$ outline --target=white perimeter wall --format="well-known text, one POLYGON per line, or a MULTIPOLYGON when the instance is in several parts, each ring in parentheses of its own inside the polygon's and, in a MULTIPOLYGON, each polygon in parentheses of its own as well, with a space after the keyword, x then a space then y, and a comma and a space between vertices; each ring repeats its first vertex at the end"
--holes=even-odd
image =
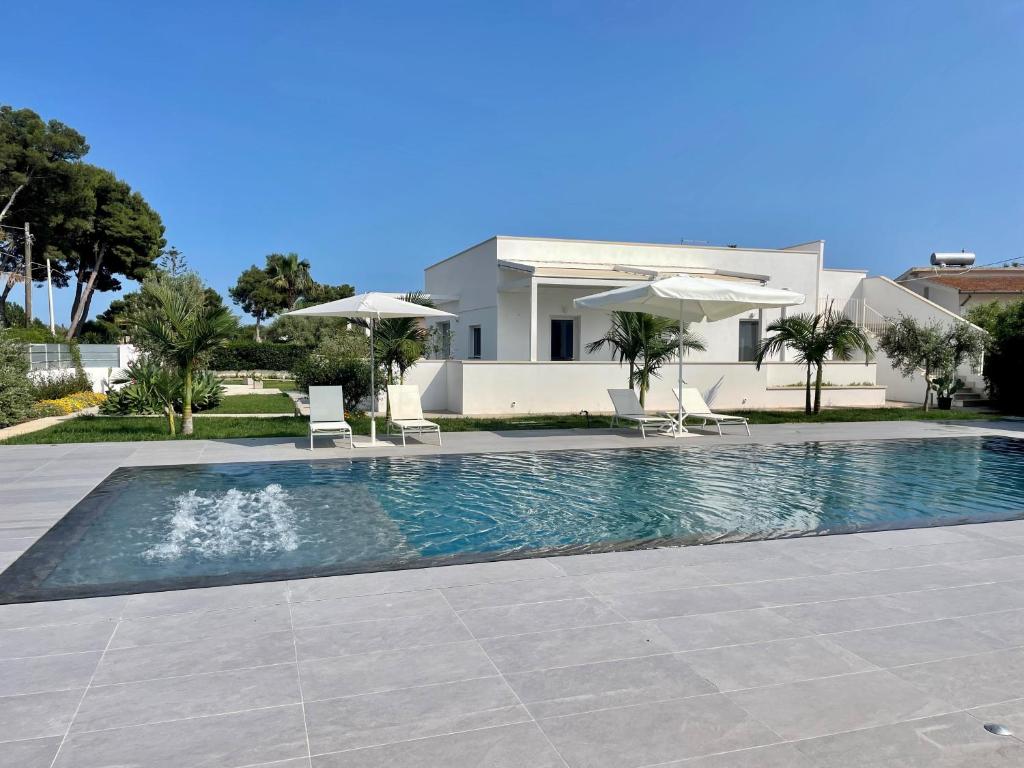
MULTIPOLYGON (((425 410, 481 415, 506 415, 540 413, 573 413, 584 409, 596 414, 612 410, 606 389, 626 387, 627 369, 615 363, 576 362, 422 361, 407 373, 406 382, 420 385, 425 410)), ((803 405, 803 389, 789 386, 804 381, 804 369, 795 364, 769 363, 759 371, 750 363, 687 363, 683 373, 688 384, 699 388, 714 408, 795 408, 803 405)), ((877 386, 823 390, 823 403, 827 406, 881 406, 885 400, 885 389, 877 386)), ((861 363, 828 363, 823 378, 838 385, 875 381, 875 366, 861 363)), ((664 369, 662 377, 654 380, 646 406, 653 410, 674 408, 675 367, 664 369)))
MULTIPOLYGON (((84 367, 85 372, 89 378, 94 392, 106 392, 110 388, 109 381, 122 371, 125 366, 138 357, 138 352, 131 344, 118 345, 119 349, 119 367, 84 367)), ((64 376, 70 368, 33 371, 28 375, 34 380, 39 381, 52 376, 64 376)))

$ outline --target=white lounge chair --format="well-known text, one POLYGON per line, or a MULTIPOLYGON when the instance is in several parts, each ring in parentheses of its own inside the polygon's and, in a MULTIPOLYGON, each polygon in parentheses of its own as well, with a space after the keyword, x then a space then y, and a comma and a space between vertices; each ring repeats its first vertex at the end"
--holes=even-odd
POLYGON ((387 425, 387 433, 391 434, 391 427, 395 426, 401 434, 403 447, 406 445, 406 433, 420 434, 436 432, 439 446, 441 445, 441 430, 438 424, 424 419, 422 409, 419 387, 415 385, 389 385, 387 389, 390 414, 387 425))
POLYGON ((607 389, 615 410, 611 426, 615 427, 617 421, 633 422, 639 426, 642 437, 646 439, 646 426, 657 426, 664 432, 669 432, 674 429, 675 421, 667 417, 647 414, 640 403, 635 391, 631 389, 607 389))
POLYGON ((722 424, 744 425, 748 436, 750 435, 748 420, 743 417, 716 413, 712 411, 697 388, 691 387, 684 387, 680 397, 680 392, 677 388, 673 388, 673 392, 680 401, 682 406, 684 427, 686 420, 690 418, 702 420, 701 427, 705 427, 709 421, 715 423, 721 437, 722 433, 722 424))
POLYGON ((347 435, 351 449, 353 448, 352 429, 345 420, 343 390, 343 386, 310 386, 309 391, 309 423, 310 451, 314 446, 314 435, 323 434, 347 435))

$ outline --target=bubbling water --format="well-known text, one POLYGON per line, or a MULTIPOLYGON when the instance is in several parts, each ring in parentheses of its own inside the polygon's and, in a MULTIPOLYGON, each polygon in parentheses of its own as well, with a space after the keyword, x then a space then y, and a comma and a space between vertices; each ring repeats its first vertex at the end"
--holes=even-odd
POLYGON ((243 491, 233 488, 221 494, 200 495, 194 490, 176 497, 169 530, 163 541, 142 552, 145 559, 172 561, 186 557, 214 559, 232 556, 254 558, 271 553, 294 551, 299 545, 295 513, 282 486, 275 483, 255 491, 243 491))

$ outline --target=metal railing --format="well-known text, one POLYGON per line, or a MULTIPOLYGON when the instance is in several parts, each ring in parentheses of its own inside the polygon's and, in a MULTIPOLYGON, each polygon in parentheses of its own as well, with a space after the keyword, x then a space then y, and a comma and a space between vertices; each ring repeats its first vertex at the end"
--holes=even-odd
POLYGON ((818 312, 823 312, 830 309, 844 315, 860 327, 874 335, 880 335, 891 322, 889 319, 874 309, 862 299, 851 299, 843 301, 827 296, 818 300, 818 312))
MULTIPOLYGON (((69 344, 28 344, 28 353, 31 371, 71 369, 74 365, 69 344)), ((81 344, 79 348, 83 368, 118 368, 120 364, 120 347, 115 344, 81 344)))

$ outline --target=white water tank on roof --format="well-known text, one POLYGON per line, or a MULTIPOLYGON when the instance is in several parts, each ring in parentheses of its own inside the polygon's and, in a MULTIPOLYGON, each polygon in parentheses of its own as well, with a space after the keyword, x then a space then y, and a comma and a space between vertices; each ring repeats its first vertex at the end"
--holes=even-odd
POLYGON ((974 264, 976 256, 971 252, 962 251, 957 253, 946 253, 936 252, 931 254, 931 265, 936 266, 949 266, 968 267, 974 264))

